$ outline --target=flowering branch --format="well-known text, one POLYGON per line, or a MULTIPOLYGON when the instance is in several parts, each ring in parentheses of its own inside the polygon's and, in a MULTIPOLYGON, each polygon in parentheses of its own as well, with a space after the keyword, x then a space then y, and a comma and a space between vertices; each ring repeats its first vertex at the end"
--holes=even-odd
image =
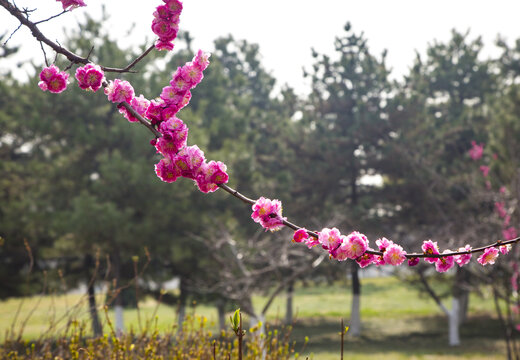
MULTIPOLYGON (((406 253, 401 246, 383 237, 375 242, 380 250, 371 249, 366 236, 355 231, 347 236, 341 235, 337 228, 323 229, 319 232, 308 230, 293 223, 282 217, 282 203, 278 200, 271 200, 263 197, 253 200, 227 185, 228 179, 226 165, 218 161, 207 162, 202 151, 196 145, 187 146, 188 127, 175 115, 191 100, 191 90, 203 79, 203 72, 209 64, 209 54, 199 51, 191 61, 175 71, 169 86, 164 87, 159 99, 150 101, 141 96, 135 98, 133 89, 129 82, 116 79, 107 83, 103 72, 128 72, 154 48, 168 51, 174 49, 173 41, 177 35, 182 3, 178 0, 163 0, 164 5, 159 5, 153 15, 152 30, 159 38, 156 43, 123 69, 112 68, 91 64, 87 57, 81 57, 45 37, 27 15, 6 0, 0 0, 0 4, 30 30, 37 40, 46 44, 75 64, 86 64, 76 70, 76 78, 82 89, 96 91, 102 86, 109 99, 130 122, 138 122, 147 128, 156 137, 151 143, 163 157, 155 167, 158 177, 165 182, 174 182, 179 176, 193 179, 203 193, 213 192, 220 188, 253 208, 252 219, 267 230, 275 231, 285 226, 294 230, 293 242, 303 242, 310 248, 319 245, 328 252, 330 257, 340 261, 354 259, 362 268, 371 264, 381 265, 385 264, 400 265, 407 259, 410 266, 416 266, 422 257, 427 262, 435 264, 437 271, 444 272, 451 268, 455 262, 460 266, 467 264, 473 253, 484 252, 478 260, 482 265, 493 264, 499 252, 508 253, 511 244, 520 241, 520 237, 494 243, 474 249, 469 245, 456 251, 446 250, 440 253, 436 242, 425 241, 422 246, 423 253, 406 253)), ((53 65, 41 70, 39 87, 54 93, 65 91, 68 75, 53 65)), ((61 0, 64 6, 85 6, 82 0, 61 0)), ((472 158, 481 157, 482 147, 473 143, 474 148, 470 154, 472 158)), ((486 177, 489 167, 481 167, 483 173, 486 177)))
MULTIPOLYGON (((90 62, 88 57, 82 57, 54 42, 49 39, 38 29, 37 24, 52 19, 53 17, 36 23, 29 20, 19 8, 12 4, 7 0, 0 0, 0 6, 4 7, 9 13, 20 21, 20 23, 28 28, 36 39, 52 48, 55 52, 63 55, 70 61, 75 64, 87 64, 90 62)), ((124 68, 118 68, 101 66, 101 69, 106 72, 112 72, 119 73, 132 72, 131 69, 149 53, 153 49, 153 45, 141 55, 124 68)), ((68 11, 64 11, 62 13, 53 16, 56 17, 68 11)))

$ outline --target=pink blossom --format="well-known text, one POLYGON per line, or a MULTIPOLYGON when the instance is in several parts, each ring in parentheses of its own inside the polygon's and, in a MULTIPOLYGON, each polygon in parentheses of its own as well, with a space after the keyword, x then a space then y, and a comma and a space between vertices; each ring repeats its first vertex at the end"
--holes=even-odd
POLYGON ((328 229, 330 228, 324 228, 319 232, 318 237, 318 241, 324 249, 331 251, 335 250, 341 243, 341 236, 340 231, 336 228, 328 229))
POLYGON ((408 260, 408 266, 412 267, 418 265, 420 261, 421 260, 417 257, 413 257, 408 260))
POLYGON ((485 180, 485 185, 487 190, 491 190, 492 186, 490 181, 488 179, 486 182, 485 180))
POLYGON ((499 251, 503 254, 508 254, 512 247, 512 245, 510 244, 505 244, 507 245, 503 245, 499 247, 499 251))
MULTIPOLYGON (((139 97, 135 97, 131 100, 130 104, 133 109, 139 114, 144 117, 148 108, 149 104, 150 106, 150 101, 148 100, 141 94, 139 97)), ((139 120, 135 117, 123 106, 119 106, 119 112, 130 122, 138 122, 139 120)))
POLYGON ((511 218, 511 216, 510 215, 506 215, 504 218, 503 227, 505 227, 509 226, 511 218))
POLYGON ((495 263, 495 261, 499 254, 499 252, 496 248, 492 247, 485 249, 484 253, 479 257, 477 261, 482 265, 493 264, 495 263))
POLYGON ((505 186, 501 186, 499 190, 499 191, 501 194, 505 194, 506 190, 506 187, 505 186))
POLYGON ((178 0, 163 0, 168 8, 172 13, 173 14, 180 14, 183 8, 182 2, 178 0))
POLYGON ((341 244, 338 250, 338 253, 342 253, 347 258, 351 259, 355 259, 359 257, 365 253, 368 247, 369 242, 366 236, 356 231, 354 231, 343 239, 341 244))
POLYGON ((168 42, 173 40, 176 38, 178 30, 178 24, 169 21, 162 18, 155 18, 152 22, 152 31, 159 37, 160 41, 164 42, 168 42))
MULTIPOLYGON (((436 270, 441 273, 445 272, 452 268, 454 266, 455 260, 453 256, 445 256, 447 257, 442 257, 438 259, 438 260, 435 264, 436 270)), ((448 250, 446 250, 442 253, 449 253, 452 251, 448 250)))
POLYGON ((204 163, 199 169, 196 180, 199 190, 205 193, 212 192, 217 190, 219 184, 223 184, 228 182, 228 175, 226 172, 227 168, 225 164, 219 161, 213 161, 213 160, 208 163, 204 163))
POLYGON ((89 63, 82 67, 78 67, 75 73, 75 76, 78 82, 78 86, 82 89, 86 90, 97 91, 101 86, 104 79, 104 73, 99 65, 89 63))
POLYGON ((107 96, 109 101, 114 103, 118 103, 125 102, 130 103, 134 96, 134 89, 128 81, 117 79, 113 80, 115 81, 110 81, 106 87, 105 86, 104 92, 107 96))
POLYGON ((153 125, 158 124, 162 121, 162 116, 161 116, 163 108, 166 106, 163 100, 161 99, 157 99, 159 100, 151 100, 151 101, 147 109, 145 114, 148 119, 150 119, 153 125))
MULTIPOLYGON (((430 240, 428 240, 423 242, 422 249, 424 254, 426 255, 430 255, 439 254, 439 250, 438 247, 437 242, 433 242, 430 240)), ((438 260, 438 258, 431 258, 428 257, 424 258, 425 261, 431 263, 436 263, 438 260)))
POLYGON ((319 245, 319 242, 317 238, 313 236, 310 236, 308 239, 304 240, 305 243, 309 249, 317 245, 319 245))
POLYGON ((60 71, 58 67, 54 65, 51 65, 51 66, 43 68, 39 75, 40 80, 44 82, 49 82, 51 79, 53 77, 59 73, 60 71))
POLYGON ((39 76, 41 80, 37 85, 44 91, 48 91, 52 93, 60 93, 64 91, 67 87, 69 74, 59 71, 59 68, 54 65, 49 66, 51 67, 47 67, 42 70, 39 76))
POLYGON ((164 158, 159 161, 159 163, 155 165, 155 171, 157 175, 162 181, 170 183, 176 181, 180 174, 174 163, 168 158, 164 158))
POLYGON ((404 251, 402 247, 396 244, 391 244, 391 245, 387 247, 383 255, 384 260, 386 264, 391 264, 389 265, 397 266, 403 263, 406 259, 406 252, 404 251))
POLYGON ((483 150, 484 146, 482 143, 479 145, 477 145, 475 141, 472 141, 471 144, 472 144, 472 148, 469 150, 469 154, 470 156, 473 160, 477 160, 481 158, 483 154, 483 150))
POLYGON ((173 74, 172 79, 170 82, 171 87, 173 88, 175 92, 182 93, 190 89, 190 85, 189 81, 187 81, 183 75, 183 68, 179 67, 175 73, 173 74))
POLYGON ((176 154, 179 150, 186 146, 188 131, 187 126, 179 119, 175 117, 171 117, 171 118, 167 120, 162 122, 159 127, 159 131, 163 136, 157 139, 155 146, 158 152, 166 156, 172 156, 176 154))
POLYGON ((81 7, 86 6, 86 5, 83 0, 56 0, 60 2, 61 2, 64 10, 67 10, 67 8, 73 9, 77 7, 81 7))
POLYGON ((187 83, 190 84, 190 87, 193 88, 198 84, 200 83, 203 77, 203 70, 199 67, 195 65, 192 63, 188 63, 181 69, 183 69, 182 74, 187 83))
POLYGON ((495 202, 495 209, 500 217, 502 218, 506 217, 507 213, 504 207, 505 206, 504 202, 497 202, 499 201, 495 202))
POLYGON ((376 244, 381 252, 385 252, 388 247, 393 244, 393 242, 384 237, 377 240, 376 239, 376 244))
POLYGON ((193 64, 199 67, 202 71, 206 69, 210 63, 209 58, 212 55, 209 53, 201 51, 203 50, 198 50, 198 51, 193 60, 193 64))
POLYGON ((175 164, 180 171, 181 175, 188 178, 195 180, 198 174, 199 168, 205 163, 205 159, 203 151, 199 149, 197 145, 193 145, 191 146, 187 146, 181 149, 172 159, 175 164))
POLYGON ((287 219, 282 216, 282 205, 280 201, 276 199, 272 200, 262 197, 260 197, 255 203, 252 207, 253 212, 251 216, 254 221, 258 223, 267 230, 275 231, 281 229, 283 226, 283 221, 287 219))
POLYGON ((296 243, 300 243, 309 238, 309 234, 308 234, 306 229, 305 228, 301 228, 295 231, 293 236, 292 241, 296 243))
MULTIPOLYGON (((456 255, 454 257, 455 262, 461 267, 467 264, 471 260, 472 254, 470 253, 466 254, 456 255)), ((473 248, 469 245, 465 245, 465 247, 464 248, 460 248, 457 250, 458 252, 467 251, 471 251, 472 249, 473 248)))
POLYGON ((487 177, 489 173, 490 169, 489 166, 483 165, 480 166, 480 170, 485 178, 486 177, 487 177))
POLYGON ((369 253, 367 253, 366 252, 356 259, 356 261, 361 268, 364 268, 373 263, 376 257, 377 256, 369 253))
POLYGON ((157 40, 155 44, 155 48, 160 51, 163 50, 170 51, 174 49, 174 44, 170 41, 163 41, 160 39, 158 40, 157 40))
POLYGON ((506 240, 511 240, 516 238, 517 236, 517 232, 515 228, 511 226, 511 227, 503 229, 502 231, 502 235, 505 241, 506 240))

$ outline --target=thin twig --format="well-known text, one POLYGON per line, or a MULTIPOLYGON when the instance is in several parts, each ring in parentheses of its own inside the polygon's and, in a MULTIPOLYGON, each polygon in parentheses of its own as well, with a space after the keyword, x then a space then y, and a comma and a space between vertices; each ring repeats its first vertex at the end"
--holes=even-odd
POLYGON ((58 17, 68 12, 68 10, 63 10, 61 13, 54 15, 46 19, 35 22, 33 23, 36 25, 46 22, 50 20, 58 17))

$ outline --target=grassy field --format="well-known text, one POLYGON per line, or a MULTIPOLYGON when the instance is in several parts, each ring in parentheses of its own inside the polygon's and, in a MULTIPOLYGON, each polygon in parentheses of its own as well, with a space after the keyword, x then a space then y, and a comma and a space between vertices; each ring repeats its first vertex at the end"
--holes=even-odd
MULTIPOLYGON (((355 338, 347 334, 345 342, 345 359, 453 359, 457 358, 480 359, 502 359, 506 355, 501 326, 495 316, 492 299, 473 296, 470 301, 469 320, 461 328, 462 345, 454 348, 447 346, 447 320, 430 298, 420 295, 417 289, 397 279, 391 278, 362 279, 362 317, 363 327, 362 336, 355 338)), ((342 317, 348 326, 350 303, 350 286, 345 282, 331 286, 319 285, 297 289, 294 300, 296 319, 292 337, 297 343, 296 350, 300 351, 304 337, 309 336, 309 342, 302 354, 318 360, 338 359, 340 346, 339 330, 342 317)), ((85 298, 79 295, 62 295, 29 298, 24 300, 12 299, 2 302, 0 308, 0 334, 4 340, 7 331, 19 332, 23 326, 23 336, 27 339, 35 339, 39 337, 53 336, 65 330, 67 318, 88 319, 85 298)), ((176 323, 176 313, 174 308, 158 304, 152 298, 140 303, 140 311, 125 310, 125 323, 128 328, 139 330, 152 320, 160 331, 170 331, 176 323)), ((284 315, 285 303, 281 296, 273 303, 267 316, 268 322, 275 323, 284 315)), ((214 327, 218 316, 214 307, 199 305, 191 310, 209 319, 209 325, 214 327)), ((260 308, 267 299, 258 295, 254 299, 255 307, 260 308)), ((112 318, 113 313, 101 311, 100 316, 112 318)))

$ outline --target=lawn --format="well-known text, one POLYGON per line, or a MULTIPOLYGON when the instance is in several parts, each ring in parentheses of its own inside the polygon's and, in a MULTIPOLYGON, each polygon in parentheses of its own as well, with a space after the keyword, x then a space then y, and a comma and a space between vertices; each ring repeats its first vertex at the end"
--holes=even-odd
MULTIPOLYGON (((505 347, 499 322, 496 318, 492 298, 471 296, 468 321, 461 327, 462 346, 449 348, 447 336, 447 319, 430 298, 420 294, 416 288, 395 278, 362 279, 362 313, 363 331, 360 337, 345 336, 345 359, 446 359, 464 358, 479 359, 502 359, 505 355, 505 347)), ((340 339, 339 334, 341 317, 348 324, 350 305, 350 285, 346 282, 337 282, 334 286, 318 285, 297 288, 294 299, 295 323, 292 337, 297 343, 296 350, 300 351, 304 337, 309 336, 309 341, 302 354, 311 358, 322 360, 339 359, 340 339)), ((0 333, 4 338, 16 318, 14 330, 19 332, 23 325, 23 335, 26 340, 55 335, 66 330, 67 319, 72 318, 88 320, 85 298, 80 295, 65 295, 3 300, 0 309, 0 333)), ((130 309, 125 311, 125 321, 127 328, 137 330, 146 326, 152 320, 160 331, 170 331, 176 323, 176 309, 159 303, 151 299, 140 302, 140 310, 130 309)), ((284 316, 285 298, 281 296, 274 301, 267 315, 268 321, 275 324, 284 316)), ((198 305, 190 310, 208 318, 210 326, 216 327, 217 315, 215 308, 207 305, 198 305)), ((260 308, 267 300, 261 296, 255 296, 254 301, 256 308, 260 308)), ((99 315, 113 317, 112 311, 101 311, 99 315)), ((100 294, 99 303, 104 298, 100 294)))

